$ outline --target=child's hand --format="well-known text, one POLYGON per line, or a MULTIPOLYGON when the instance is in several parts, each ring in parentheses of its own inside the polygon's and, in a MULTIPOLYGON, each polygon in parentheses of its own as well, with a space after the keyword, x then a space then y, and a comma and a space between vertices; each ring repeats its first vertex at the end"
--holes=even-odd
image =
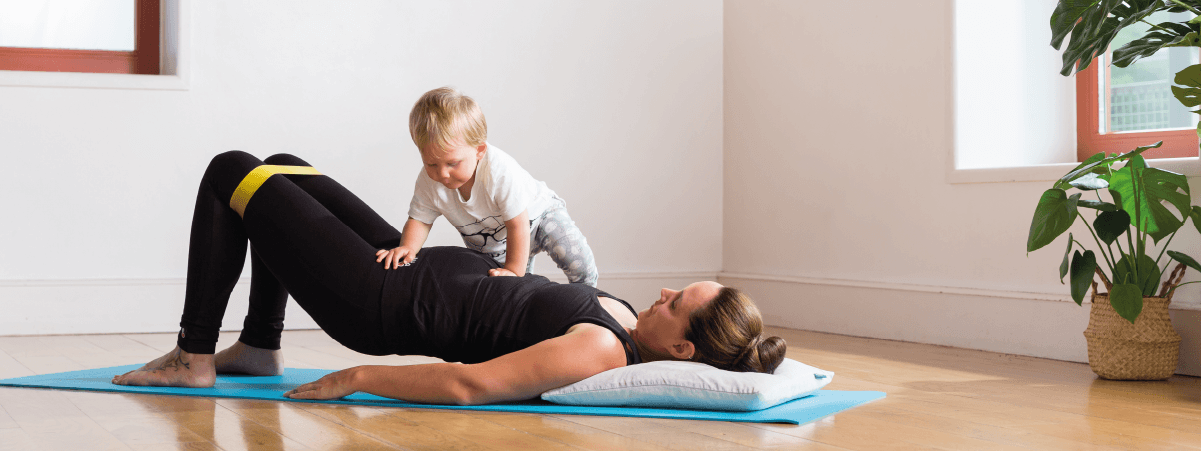
POLYGON ((518 277, 515 273, 507 269, 503 268, 499 268, 497 269, 493 269, 489 270, 489 276, 505 276, 518 277))
POLYGON ((396 269, 403 266, 408 266, 416 257, 417 251, 401 246, 390 250, 378 250, 376 254, 377 258, 377 262, 384 262, 384 269, 396 269))

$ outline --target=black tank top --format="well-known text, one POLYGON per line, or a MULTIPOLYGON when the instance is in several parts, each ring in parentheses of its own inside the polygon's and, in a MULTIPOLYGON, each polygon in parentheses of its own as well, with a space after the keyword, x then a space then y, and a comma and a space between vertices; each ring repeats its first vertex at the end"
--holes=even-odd
POLYGON ((582 284, 559 284, 537 275, 528 274, 524 277, 488 277, 488 269, 501 267, 494 260, 480 253, 462 247, 434 247, 422 249, 412 265, 390 272, 385 282, 382 308, 385 336, 396 338, 391 347, 400 355, 427 355, 454 362, 478 363, 526 348, 542 341, 563 335, 572 325, 590 323, 609 329, 624 343, 628 365, 641 362, 633 341, 622 325, 607 312, 597 300, 598 296, 613 298, 637 315, 629 304, 604 292, 582 284))

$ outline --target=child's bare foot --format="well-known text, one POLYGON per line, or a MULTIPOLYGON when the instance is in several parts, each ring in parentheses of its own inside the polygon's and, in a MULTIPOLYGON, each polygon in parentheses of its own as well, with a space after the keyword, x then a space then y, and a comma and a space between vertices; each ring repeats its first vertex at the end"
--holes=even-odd
POLYGON ((214 358, 216 372, 222 374, 232 373, 247 374, 255 376, 272 376, 284 374, 284 361, 282 351, 278 350, 271 350, 250 346, 238 341, 228 348, 217 353, 214 358))
POLYGON ((138 369, 113 378, 112 383, 120 385, 143 386, 164 386, 201 388, 212 387, 215 382, 215 373, 212 355, 187 353, 176 346, 174 350, 138 369))

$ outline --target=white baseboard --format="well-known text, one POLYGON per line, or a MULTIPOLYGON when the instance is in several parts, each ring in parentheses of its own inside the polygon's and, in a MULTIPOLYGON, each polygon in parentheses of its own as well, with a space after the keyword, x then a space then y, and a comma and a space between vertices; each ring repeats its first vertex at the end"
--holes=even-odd
MULTIPOLYGON (((108 279, 104 280, 66 280, 0 281, 0 335, 36 335, 177 332, 183 305, 185 279, 108 279)), ((243 279, 234 287, 221 330, 240 330, 247 310, 249 279, 243 279)), ((284 323, 288 329, 309 329, 317 327, 310 317, 290 299, 284 323)))
MULTIPOLYGON (((739 287, 750 295, 761 309, 767 324, 798 329, 949 346, 1078 362, 1087 362, 1087 347, 1083 334, 1088 322, 1089 303, 1082 307, 1054 296, 1022 293, 838 280, 798 278, 720 272, 718 279, 720 283, 739 287)), ((1183 339, 1177 373, 1201 377, 1201 311, 1193 309, 1172 309, 1171 314, 1174 327, 1183 339)))
MULTIPOLYGON (((183 305, 185 279, 89 279, 72 280, 0 281, 0 336, 29 335, 177 332, 183 305)), ((697 280, 716 280, 716 272, 659 272, 655 273, 623 273, 601 274, 601 287, 611 294, 626 301, 639 310, 650 306, 659 297, 659 289, 663 287, 679 288, 697 280)), ((249 279, 242 279, 233 290, 221 330, 240 330, 246 313, 249 279)), ((290 300, 285 321, 286 329, 316 329, 317 325, 295 302, 290 300)), ((546 274, 552 281, 567 282, 561 273, 546 274)))

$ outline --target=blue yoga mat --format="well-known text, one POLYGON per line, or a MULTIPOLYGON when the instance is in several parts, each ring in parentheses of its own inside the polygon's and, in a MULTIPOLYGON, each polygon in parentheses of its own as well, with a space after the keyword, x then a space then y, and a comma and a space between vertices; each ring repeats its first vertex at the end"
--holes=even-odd
POLYGON ((711 411, 678 409, 570 406, 554 404, 539 400, 475 406, 456 406, 412 403, 361 393, 356 393, 340 399, 319 401, 299 400, 282 397, 283 393, 295 387, 318 379, 334 370, 287 368, 282 376, 253 376, 219 375, 213 388, 140 387, 115 385, 111 383, 112 377, 138 368, 142 365, 130 365, 23 377, 0 380, 0 386, 68 389, 111 392, 249 399, 276 401, 320 403, 389 407, 581 415, 640 417, 766 423, 803 424, 884 397, 885 393, 876 391, 847 391, 821 390, 812 395, 758 411, 744 412, 711 411))

